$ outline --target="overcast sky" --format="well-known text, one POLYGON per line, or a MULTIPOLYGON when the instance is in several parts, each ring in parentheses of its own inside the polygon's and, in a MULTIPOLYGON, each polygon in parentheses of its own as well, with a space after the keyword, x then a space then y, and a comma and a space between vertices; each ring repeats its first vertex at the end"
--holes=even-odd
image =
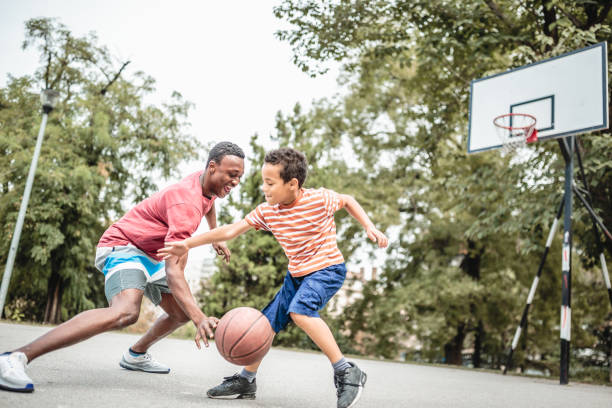
POLYGON ((173 90, 180 92, 186 99, 196 104, 190 116, 192 131, 202 142, 213 142, 230 139, 246 147, 250 136, 256 132, 266 137, 273 128, 275 114, 278 110, 289 111, 297 101, 307 105, 314 99, 332 95, 337 92, 336 71, 314 79, 300 71, 291 63, 292 53, 289 45, 274 38, 275 31, 288 25, 274 17, 273 8, 279 1, 164 1, 139 0, 73 1, 65 0, 43 1, 30 0, 0 1, 0 84, 5 85, 7 72, 15 75, 32 74, 39 64, 37 50, 20 50, 24 36, 24 21, 36 17, 56 17, 76 35, 83 35, 91 31, 97 32, 100 44, 108 46, 112 54, 123 60, 131 60, 127 74, 142 70, 157 80, 156 102, 167 100, 173 90))
MULTIPOLYGON (((288 25, 273 16, 273 7, 281 1, 194 1, 110 0, 102 1, 56 0, 52 1, 24 0, 14 1, 0 0, 0 86, 5 86, 8 72, 14 76, 31 75, 40 64, 36 49, 22 50, 21 45, 24 39, 24 21, 36 17, 55 17, 76 35, 84 35, 92 31, 97 34, 100 45, 106 45, 112 54, 122 61, 130 60, 126 74, 142 70, 157 80, 157 90, 152 100, 155 104, 168 99, 174 89, 196 105, 190 115, 191 133, 204 143, 232 140, 247 150, 249 138, 255 133, 265 138, 272 132, 276 111, 289 112, 297 101, 308 107, 314 99, 333 96, 340 91, 336 81, 338 70, 334 67, 325 75, 313 79, 301 71, 292 63, 292 52, 289 45, 276 39, 274 33, 288 25)), ((187 174, 202 168, 201 161, 181 165, 181 174, 187 174)), ((200 258, 205 251, 191 258, 200 258)))

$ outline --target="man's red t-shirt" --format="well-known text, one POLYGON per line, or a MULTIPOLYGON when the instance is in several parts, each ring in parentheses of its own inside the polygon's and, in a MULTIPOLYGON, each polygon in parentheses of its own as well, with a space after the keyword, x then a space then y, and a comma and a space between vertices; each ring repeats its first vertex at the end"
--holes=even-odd
POLYGON ((168 187, 154 194, 140 203, 107 229, 98 243, 98 247, 124 246, 130 244, 135 246, 156 260, 162 260, 157 255, 157 250, 164 247, 164 241, 179 241, 190 237, 197 229, 202 219, 214 205, 214 197, 210 199, 203 196, 200 180, 203 171, 199 171, 168 187))

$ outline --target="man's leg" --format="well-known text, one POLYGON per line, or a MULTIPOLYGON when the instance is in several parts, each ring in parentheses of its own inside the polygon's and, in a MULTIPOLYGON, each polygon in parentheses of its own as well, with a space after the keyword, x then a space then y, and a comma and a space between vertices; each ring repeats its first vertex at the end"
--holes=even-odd
POLYGON ((120 366, 130 370, 141 371, 160 374, 166 374, 170 372, 169 367, 153 359, 148 351, 151 346, 175 330, 189 321, 189 319, 180 307, 171 293, 161 293, 158 288, 152 288, 150 289, 157 292, 151 295, 153 299, 161 299, 158 304, 164 309, 165 313, 157 319, 153 325, 128 351, 124 353, 120 362, 120 366))
POLYGON ((138 320, 143 291, 136 289, 126 289, 113 297, 109 307, 85 311, 68 320, 32 342, 13 351, 22 352, 27 356, 29 362, 43 354, 80 342, 100 333, 129 326, 138 320))
POLYGON ((172 294, 168 293, 161 293, 162 298, 160 305, 165 313, 157 319, 153 325, 130 349, 139 354, 146 353, 151 346, 177 329, 190 320, 177 303, 172 294))
POLYGON ((84 340, 103 332, 124 327, 133 324, 138 318, 143 291, 136 289, 126 289, 117 294, 111 299, 109 307, 82 312, 68 321, 58 326, 32 342, 11 352, 0 355, 0 389, 21 392, 34 392, 33 382, 27 375, 25 371, 26 364, 39 356, 60 348, 68 346, 84 340))

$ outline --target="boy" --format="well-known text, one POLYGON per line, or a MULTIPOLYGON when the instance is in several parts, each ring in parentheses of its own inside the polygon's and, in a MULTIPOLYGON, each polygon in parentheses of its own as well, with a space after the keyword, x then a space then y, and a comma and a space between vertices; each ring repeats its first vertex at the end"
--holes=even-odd
MULTIPOLYGON (((107 229, 99 241, 96 253, 95 265, 105 276, 105 293, 110 307, 85 311, 53 329, 27 345, 0 356, 0 389, 21 392, 33 392, 35 387, 25 371, 26 364, 39 356, 54 350, 71 345, 103 332, 129 326, 138 320, 142 296, 146 296, 156 305, 160 305, 166 313, 159 318, 144 336, 123 355, 119 365, 125 369, 156 373, 168 373, 170 368, 153 360, 147 351, 150 346, 190 320, 194 322, 196 329, 195 345, 199 348, 201 339, 208 348, 207 336, 212 338, 218 319, 206 316, 195 302, 184 276, 184 269, 187 257, 176 258, 165 262, 157 256, 157 251, 168 240, 188 238, 196 229, 204 216, 212 230, 216 227, 215 198, 224 198, 239 182, 244 170, 244 153, 236 144, 222 141, 211 149, 205 170, 197 172, 153 195, 140 203, 107 229)), ((225 243, 219 242, 214 245, 215 250, 229 262, 230 253, 225 243)))
MULTIPOLYGON (((288 271, 282 287, 263 312, 276 334, 286 327, 290 317, 328 357, 334 370, 334 381, 338 395, 337 408, 352 407, 359 398, 367 376, 353 363, 345 360, 327 324, 320 318, 318 313, 343 284, 346 273, 343 256, 337 248, 334 213, 344 207, 366 230, 368 237, 382 248, 387 246, 388 241, 384 234, 376 229, 364 211, 354 198, 325 189, 302 189, 307 173, 307 164, 304 154, 290 148, 283 148, 269 152, 265 157, 262 169, 263 186, 266 202, 259 205, 245 219, 178 242, 167 242, 165 248, 158 251, 165 258, 184 256, 191 247, 229 240, 252 229, 271 231, 284 250, 289 260, 288 271)), ((209 390, 206 394, 211 398, 234 396, 238 398, 254 399, 256 390, 255 376, 261 361, 244 368, 240 374, 225 378, 222 384, 209 390)))

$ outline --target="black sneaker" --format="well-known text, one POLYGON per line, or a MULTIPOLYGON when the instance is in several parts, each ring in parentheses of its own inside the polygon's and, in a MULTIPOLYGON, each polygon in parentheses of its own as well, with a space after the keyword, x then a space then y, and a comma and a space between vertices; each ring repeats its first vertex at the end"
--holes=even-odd
POLYGON ((354 363, 350 362, 348 363, 352 366, 344 370, 344 372, 334 375, 334 383, 337 389, 337 408, 349 408, 354 406, 360 397, 367 378, 366 372, 361 371, 354 363))
POLYGON ((234 397, 237 399, 255 399, 255 393, 257 388, 256 381, 250 382, 245 378, 235 373, 233 376, 228 377, 224 377, 224 381, 219 385, 208 390, 206 395, 210 398, 221 398, 234 397))

